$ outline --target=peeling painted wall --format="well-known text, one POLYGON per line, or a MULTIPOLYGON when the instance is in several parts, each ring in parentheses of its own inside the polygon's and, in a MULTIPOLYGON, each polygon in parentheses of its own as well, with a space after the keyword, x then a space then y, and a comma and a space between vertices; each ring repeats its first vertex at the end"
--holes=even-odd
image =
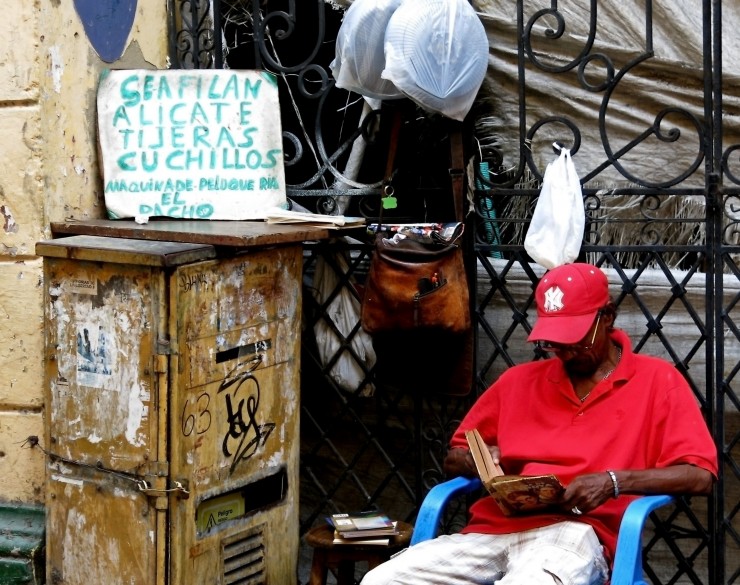
POLYGON ((23 443, 29 435, 43 436, 43 362, 44 328, 42 300, 43 284, 43 262, 34 254, 35 242, 50 237, 49 222, 72 219, 105 217, 97 146, 95 101, 98 75, 103 68, 166 68, 167 32, 166 0, 150 0, 128 3, 136 7, 130 32, 125 40, 120 58, 107 64, 91 44, 78 8, 86 4, 94 7, 108 3, 61 0, 32 0, 9 4, 0 23, 0 160, 0 322, 0 478, 0 502, 42 503, 44 499, 44 461, 42 452, 23 443))

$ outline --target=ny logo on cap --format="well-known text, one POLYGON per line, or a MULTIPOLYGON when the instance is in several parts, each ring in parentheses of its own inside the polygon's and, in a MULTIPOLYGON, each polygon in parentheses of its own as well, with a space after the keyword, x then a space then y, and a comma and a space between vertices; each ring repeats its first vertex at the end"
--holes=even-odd
POLYGON ((564 308, 563 301, 563 291, 557 286, 553 286, 545 292, 544 309, 546 312, 557 311, 564 308))

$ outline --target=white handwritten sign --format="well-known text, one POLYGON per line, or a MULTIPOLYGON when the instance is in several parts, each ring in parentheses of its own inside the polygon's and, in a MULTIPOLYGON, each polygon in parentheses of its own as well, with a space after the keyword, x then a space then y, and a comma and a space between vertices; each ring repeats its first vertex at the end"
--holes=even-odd
POLYGON ((99 137, 103 163, 105 204, 111 219, 160 216, 185 219, 264 219, 267 209, 286 204, 281 122, 276 78, 268 72, 248 70, 107 70, 102 73, 97 97, 99 137))

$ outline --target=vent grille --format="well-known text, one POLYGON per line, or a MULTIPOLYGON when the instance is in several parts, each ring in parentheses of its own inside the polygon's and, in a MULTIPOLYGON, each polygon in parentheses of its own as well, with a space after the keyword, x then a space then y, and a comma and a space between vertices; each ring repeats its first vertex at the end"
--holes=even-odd
POLYGON ((224 585, 258 585, 265 584, 265 547, 264 542, 265 524, 261 524, 239 534, 226 539, 221 542, 222 556, 223 581, 224 585))

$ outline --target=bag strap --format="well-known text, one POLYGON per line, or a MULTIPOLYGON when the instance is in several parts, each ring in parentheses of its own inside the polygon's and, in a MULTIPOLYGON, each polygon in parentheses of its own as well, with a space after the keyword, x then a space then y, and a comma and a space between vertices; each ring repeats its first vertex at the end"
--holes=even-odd
MULTIPOLYGON (((465 170, 463 141, 461 125, 455 122, 451 127, 449 134, 450 152, 450 160, 451 164, 449 171, 452 186, 453 200, 456 222, 464 223, 464 186, 465 170)), ((394 191, 391 183, 394 175, 394 168, 397 149, 402 123, 402 114, 400 109, 394 109, 386 166, 383 182, 383 192, 380 205, 378 221, 379 232, 382 226, 382 219, 384 206, 383 198, 388 197, 393 198, 394 191)))
POLYGON ((383 183, 384 187, 391 184, 394 173, 394 167, 398 142, 402 123, 402 114, 400 109, 394 109, 392 124, 391 128, 388 155, 383 183))
POLYGON ((378 216, 378 233, 380 233, 382 228, 383 210, 385 207, 387 197, 395 201, 392 180, 395 173, 394 168, 397 149, 402 123, 402 114, 400 109, 394 109, 392 124, 389 142, 388 154, 385 172, 378 216))
POLYGON ((464 198, 463 194, 464 188, 464 155, 462 133, 460 126, 456 124, 451 130, 449 136, 451 156, 451 165, 449 172, 451 179, 454 203, 456 221, 460 222, 464 222, 464 198))

